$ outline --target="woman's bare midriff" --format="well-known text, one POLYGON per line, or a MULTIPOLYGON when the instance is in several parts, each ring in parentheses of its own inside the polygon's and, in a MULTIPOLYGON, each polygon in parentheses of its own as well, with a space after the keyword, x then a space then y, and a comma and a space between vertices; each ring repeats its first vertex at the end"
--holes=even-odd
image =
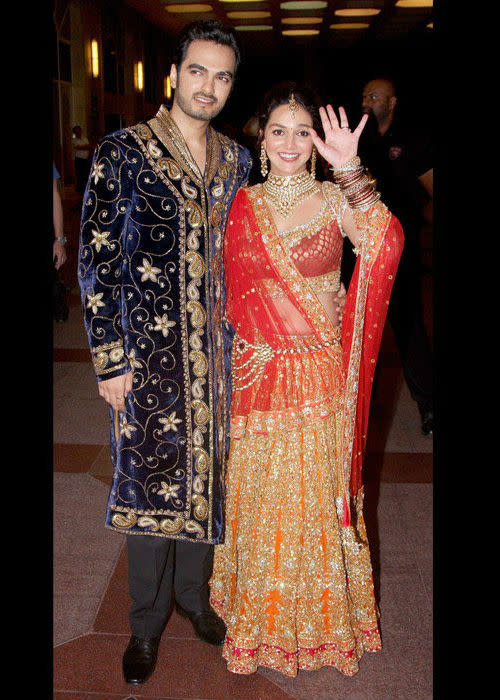
POLYGON ((338 310, 338 306, 336 300, 338 295, 334 292, 315 292, 318 299, 322 304, 327 314, 334 326, 340 325, 338 310))

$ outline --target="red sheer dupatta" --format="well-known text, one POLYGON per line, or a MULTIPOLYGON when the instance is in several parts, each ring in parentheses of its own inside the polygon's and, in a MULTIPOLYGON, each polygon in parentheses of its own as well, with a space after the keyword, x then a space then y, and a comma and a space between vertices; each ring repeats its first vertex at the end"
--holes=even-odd
MULTIPOLYGON (((233 387, 240 390, 233 393, 231 408, 232 421, 249 416, 250 412, 283 411, 312 403, 315 391, 301 391, 301 381, 291 382, 290 373, 281 370, 278 358, 289 357, 300 351, 304 360, 304 372, 310 354, 303 352, 305 347, 311 350, 313 345, 321 345, 327 352, 332 349, 329 343, 336 334, 340 341, 340 335, 332 325, 323 307, 293 263, 288 248, 276 232, 258 186, 239 190, 235 198, 229 216, 225 239, 226 315, 236 331, 233 353, 233 387), (259 371, 258 381, 251 383, 259 371)), ((323 375, 323 391, 318 391, 317 395, 328 396, 338 392, 343 372, 341 354, 337 352, 338 374, 337 381, 323 375)))
MULTIPOLYGON (((404 244, 403 231, 398 219, 391 214, 381 202, 377 203, 366 212, 353 211, 358 229, 365 231, 366 237, 362 245, 348 290, 342 323, 342 350, 346 381, 343 421, 343 468, 350 485, 350 495, 356 497, 362 486, 362 466, 366 442, 372 384, 391 292, 404 244)), ((351 521, 348 508, 345 515, 346 525, 351 521)))
MULTIPOLYGON (((340 461, 342 466, 343 524, 350 525, 350 496, 356 496, 361 486, 361 470, 372 381, 390 294, 403 243, 401 226, 380 201, 366 213, 354 211, 356 224, 364 233, 364 239, 347 296, 342 325, 342 350, 338 342, 339 329, 333 326, 322 305, 294 264, 288 250, 277 233, 262 195, 260 186, 240 189, 233 202, 225 235, 226 315, 236 331, 233 353, 233 370, 237 365, 242 369, 234 382, 231 409, 232 435, 234 422, 245 421, 252 411, 292 410, 303 400, 301 385, 307 386, 311 376, 320 376, 322 397, 331 397, 331 409, 342 413, 340 461), (301 376, 294 386, 280 382, 279 363, 275 362, 275 349, 295 351, 302 343, 321 348, 321 352, 305 353, 301 376), (251 384, 258 366, 263 368, 257 382, 251 384), (237 345, 242 337, 249 345, 237 345)), ((331 207, 334 222, 342 199, 341 192, 330 183, 324 183, 323 191, 331 207)), ((306 410, 314 417, 314 406, 309 405, 306 410)))

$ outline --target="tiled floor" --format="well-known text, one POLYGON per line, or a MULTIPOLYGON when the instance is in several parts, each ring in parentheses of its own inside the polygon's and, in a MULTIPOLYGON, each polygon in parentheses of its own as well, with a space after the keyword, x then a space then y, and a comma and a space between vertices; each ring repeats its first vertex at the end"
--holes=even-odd
MULTIPOLYGON (((359 673, 349 679, 330 667, 314 672, 302 672, 293 680, 266 668, 248 677, 228 673, 219 650, 196 639, 189 623, 173 613, 162 638, 157 669, 151 679, 137 690, 124 684, 121 674, 121 656, 129 638, 127 567, 123 536, 104 528, 104 515, 111 475, 108 411, 98 392, 89 358, 75 283, 73 255, 64 274, 65 283, 73 287, 68 322, 54 325, 54 479, 55 497, 54 520, 54 700, 214 700, 231 699, 362 700, 426 700, 432 698, 432 439, 420 435, 418 413, 403 380, 390 329, 386 328, 382 350, 378 401, 372 407, 365 472, 365 514, 371 550, 377 598, 380 606, 383 649, 379 654, 366 654, 361 661, 359 673)), ((69 209, 70 242, 75 250, 77 214, 69 209)), ((430 278, 425 278, 424 295, 429 310, 430 278)), ((430 313, 425 321, 430 326, 430 313)))

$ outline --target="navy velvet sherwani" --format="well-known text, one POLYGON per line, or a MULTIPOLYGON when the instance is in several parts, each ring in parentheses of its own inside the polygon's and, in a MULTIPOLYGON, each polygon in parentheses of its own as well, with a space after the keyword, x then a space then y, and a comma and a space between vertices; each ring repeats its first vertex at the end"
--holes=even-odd
POLYGON ((217 544, 223 539, 223 474, 229 446, 230 360, 233 331, 224 318, 223 237, 230 205, 238 188, 246 183, 252 162, 247 150, 209 127, 207 133, 207 161, 203 177, 169 111, 163 105, 153 119, 103 137, 96 150, 83 204, 78 272, 87 333, 98 381, 133 371, 133 390, 127 395, 124 412, 111 413, 111 450, 114 472, 106 518, 107 527, 129 534, 145 534, 217 544))

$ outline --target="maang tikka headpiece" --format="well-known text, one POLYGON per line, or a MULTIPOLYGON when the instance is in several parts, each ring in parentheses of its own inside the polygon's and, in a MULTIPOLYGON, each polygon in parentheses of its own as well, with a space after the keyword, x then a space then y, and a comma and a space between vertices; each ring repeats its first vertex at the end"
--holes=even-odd
POLYGON ((296 111, 297 111, 298 105, 297 101, 295 100, 294 93, 292 92, 289 98, 289 109, 291 113, 292 119, 294 119, 296 111))

